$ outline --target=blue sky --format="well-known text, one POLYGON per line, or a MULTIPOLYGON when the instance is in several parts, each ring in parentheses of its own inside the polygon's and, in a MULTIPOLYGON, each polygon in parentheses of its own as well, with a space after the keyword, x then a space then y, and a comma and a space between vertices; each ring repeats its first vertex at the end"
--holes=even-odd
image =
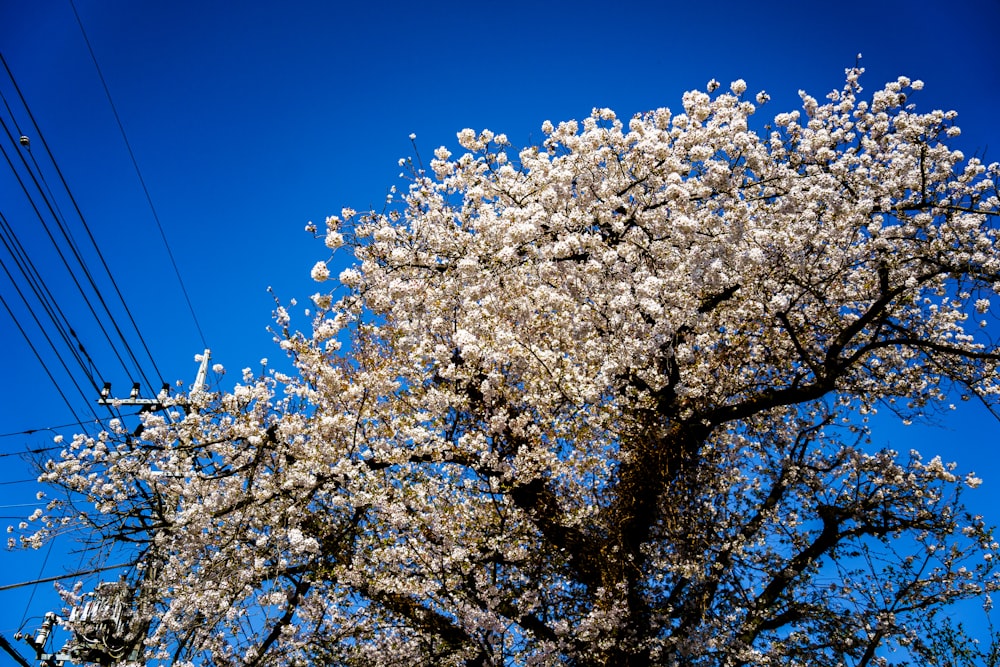
MULTIPOLYGON (((399 171, 397 159, 411 155, 410 132, 425 158, 465 127, 505 132, 516 145, 538 141, 542 121, 585 117, 592 107, 611 107, 622 117, 660 106, 678 107, 682 91, 744 77, 752 93, 763 88, 772 96, 764 117, 796 107, 800 87, 819 98, 842 83, 844 72, 861 52, 869 91, 901 74, 926 81, 915 101, 920 109, 955 108, 963 131, 957 147, 998 160, 1000 76, 994 31, 1000 20, 998 0, 870 0, 866 2, 560 2, 230 2, 74 0, 213 358, 231 370, 222 386, 263 357, 280 358, 267 330, 274 298, 304 300, 316 290, 308 271, 325 251, 302 227, 348 206, 361 210, 380 204, 399 171)), ((0 47, 142 334, 125 331, 131 345, 147 344, 164 380, 192 382, 202 343, 69 0, 0 1, 0 47)), ((6 311, 0 308, 0 337, 7 355, 0 393, 0 455, 49 444, 53 432, 21 433, 72 422, 97 396, 76 391, 2 271, 0 290, 41 352, 39 363, 6 311), (68 406, 44 372, 47 366, 70 401, 68 406)), ((103 379, 113 382, 116 395, 128 392, 129 379, 100 334, 5 163, 0 163, 0 209, 79 334, 103 379)), ((991 500, 1000 488, 1000 468, 995 451, 999 426, 972 406, 934 428, 885 426, 873 440, 904 451, 914 446, 976 470, 987 483, 967 499, 996 525, 1000 512, 991 500)), ((60 574, 80 561, 59 544, 43 569, 42 554, 0 554, 0 585, 60 574)), ((34 502, 31 472, 15 455, 0 457, 0 526, 32 508, 8 506, 34 502)), ((9 637, 28 619, 54 607, 50 585, 44 585, 29 605, 30 587, 0 592, 0 633, 9 637)), ((62 194, 56 197, 103 293, 113 294, 85 232, 62 194)), ((0 71, 0 88, 22 132, 29 124, 10 81, 0 71)), ((42 164, 49 186, 58 191, 55 170, 42 164)), ((32 154, 43 161, 41 141, 33 135, 32 154)), ((119 305, 109 302, 117 320, 128 322, 119 305)))

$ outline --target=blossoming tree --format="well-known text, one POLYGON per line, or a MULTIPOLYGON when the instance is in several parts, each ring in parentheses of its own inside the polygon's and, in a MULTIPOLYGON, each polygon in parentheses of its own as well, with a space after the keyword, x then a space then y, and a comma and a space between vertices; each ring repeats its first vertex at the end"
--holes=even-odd
MULTIPOLYGON (((959 494, 979 480, 938 459, 876 448, 868 439, 868 417, 880 409, 911 420, 958 394, 995 404, 999 351, 985 321, 1000 285, 996 230, 998 168, 949 149, 954 113, 915 111, 906 98, 923 84, 902 78, 863 98, 856 68, 824 104, 803 93, 803 112, 779 113, 762 132, 749 123, 767 95, 747 96, 745 82, 683 96, 683 114, 661 109, 623 121, 605 109, 580 122, 544 123, 545 142, 514 153, 505 136, 462 130, 460 157, 440 147, 426 170, 414 163, 403 203, 361 216, 349 210, 327 220, 326 245, 357 258, 330 292, 316 295, 311 332, 296 333, 280 309, 278 338, 298 369, 293 375, 249 373, 231 393, 193 392, 173 413, 148 415, 140 439, 114 432, 76 439, 42 477, 65 490, 30 541, 79 521, 107 545, 132 545, 135 637, 146 636, 148 659, 173 664, 247 665, 870 665, 929 660, 940 650, 934 624, 948 604, 993 590, 994 541, 981 520, 963 511, 959 494)), ((312 274, 327 281, 327 261, 312 274)))

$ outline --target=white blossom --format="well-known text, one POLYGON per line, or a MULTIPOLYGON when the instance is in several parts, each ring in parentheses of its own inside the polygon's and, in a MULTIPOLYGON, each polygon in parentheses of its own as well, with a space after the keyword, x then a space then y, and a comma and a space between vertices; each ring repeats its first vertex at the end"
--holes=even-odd
POLYGON ((329 269, 326 262, 320 261, 314 265, 310 273, 312 279, 318 282, 324 282, 329 278, 330 274, 329 269))
POLYGON ((52 499, 10 531, 10 544, 36 549, 52 536, 79 529, 100 557, 132 555, 136 568, 126 573, 147 664, 561 665, 566 664, 886 664, 902 646, 920 663, 949 604, 998 590, 996 544, 981 518, 967 516, 959 500, 983 481, 937 455, 877 449, 873 414, 896 414, 906 424, 954 401, 952 386, 997 406, 1000 350, 981 321, 1000 272, 995 225, 1000 167, 969 160, 948 146, 955 114, 909 108, 904 92, 923 85, 903 76, 862 97, 861 67, 853 67, 842 88, 822 98, 801 92, 802 109, 779 112, 766 130, 742 81, 683 94, 681 114, 662 108, 623 121, 603 107, 580 121, 543 122, 540 144, 507 152, 508 138, 488 130, 461 130, 455 146, 437 148, 429 171, 409 170, 409 187, 379 210, 330 216, 313 279, 329 280, 330 251, 340 249, 349 266, 312 298, 311 330, 293 331, 287 308, 276 307, 277 338, 288 364, 244 370, 233 389, 180 396, 175 410, 147 414, 138 437, 123 427, 76 437, 39 471, 52 499))

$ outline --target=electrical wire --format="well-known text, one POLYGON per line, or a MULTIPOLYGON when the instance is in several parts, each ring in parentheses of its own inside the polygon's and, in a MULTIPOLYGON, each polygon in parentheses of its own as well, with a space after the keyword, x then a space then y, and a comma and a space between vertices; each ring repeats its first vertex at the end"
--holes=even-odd
MULTIPOLYGON (((133 370, 152 388, 144 368, 118 321, 88 264, 41 166, 29 144, 20 140, 24 135, 7 99, 3 96, 3 102, 15 131, 13 135, 5 118, 0 117, 3 129, 20 160, 20 170, 5 147, 4 155, 25 196, 113 353, 131 380, 133 370), (105 326, 105 320, 118 338, 113 337, 105 326), (52 221, 60 234, 53 234, 52 221), (83 284, 76 278, 81 272, 83 284)), ((93 360, 12 227, 0 212, 0 240, 12 259, 13 267, 2 261, 4 272, 76 390, 86 399, 87 395, 76 379, 80 373, 70 371, 70 365, 77 364, 93 389, 98 389, 96 377, 102 377, 93 360), (68 361, 57 340, 70 351, 72 359, 68 361), (33 307, 29 294, 41 307, 33 307), (10 269, 21 272, 17 279, 10 269)), ((32 138, 37 136, 93 248, 149 362, 162 383, 162 375, 97 242, 5 59, 0 53, 0 60, 34 129, 32 138)), ((157 213, 77 10, 69 1, 107 96, 120 131, 202 343, 207 348, 206 340, 157 213)), ((76 421, 69 425, 82 426, 102 422, 88 400, 87 405, 95 420, 82 421, 41 353, 12 306, 0 292, 0 303, 10 316, 76 421)), ((26 618, 39 584, 121 568, 128 565, 111 565, 54 577, 42 577, 55 543, 51 540, 36 578, 29 582, 0 586, 0 591, 29 586, 33 587, 24 612, 26 618)), ((42 447, 17 453, 41 454, 61 447, 42 447)), ((4 486, 29 483, 37 480, 16 480, 0 482, 4 486)), ((0 436, 27 435, 42 429, 30 429, 0 436)), ((111 415, 121 417, 117 409, 105 404, 111 415)), ((16 507, 35 506, 27 503, 16 507)), ((0 457, 13 456, 3 452, 0 457)))
MULTIPOLYGON (((23 627, 27 619, 30 608, 38 588, 38 583, 31 587, 31 591, 27 601, 25 607, 20 624, 23 627)), ((41 579, 52 552, 55 540, 50 540, 38 574, 38 579, 41 579)))
MULTIPOLYGON (((32 428, 8 433, 0 433, 0 438, 27 435, 31 435, 45 431, 50 431, 54 432, 59 429, 64 429, 79 426, 85 426, 100 422, 85 421, 79 422, 80 421, 45 427, 32 428)), ((25 453, 37 453, 61 448, 59 447, 49 447, 36 450, 25 450, 25 453)), ((133 413, 127 413, 121 417, 132 417, 141 414, 141 410, 133 413)), ((14 455, 10 453, 0 453, 0 457, 14 455)))
MULTIPOLYGON (((37 136, 43 147, 68 197, 115 292, 157 375, 162 383, 162 376, 128 306, 86 219, 67 182, 65 177, 40 128, 29 105, 1 52, 0 60, 37 136)), ((29 144, 26 149, 35 165, 41 179, 48 190, 48 185, 44 178, 44 174, 38 166, 29 144)), ((23 135, 18 126, 14 115, 4 96, 5 104, 19 135, 23 135)), ((76 246, 68 232, 64 232, 71 247, 78 256, 76 246)), ((128 348, 134 363, 140 366, 123 335, 121 337, 128 348)), ((84 262, 80 260, 82 267, 90 274, 84 262)))
MULTIPOLYGON (((99 387, 92 371, 96 369, 92 360, 77 337, 66 316, 17 238, 2 212, 0 212, 0 242, 9 253, 25 282, 49 319, 55 329, 94 389, 99 387), (73 340, 78 340, 77 344, 73 345, 73 340)), ((47 336, 33 309, 6 264, 1 262, 0 264, 38 326, 43 329, 43 335, 47 336)), ((16 317, 11 310, 11 317, 16 320, 16 317)), ((53 344, 53 350, 60 356, 53 344)))
MULTIPOLYGON (((95 308, 66 257, 34 199, 29 191, 28 186, 17 170, 7 151, 6 147, 0 144, 0 149, 43 228, 46 234, 56 251, 73 284, 75 285, 87 307, 129 378, 134 381, 127 365, 118 350, 95 308)), ((75 249, 71 247, 100 303, 104 306, 105 312, 128 349, 130 349, 113 316, 84 262, 75 249)), ((16 239, 16 234, 4 218, 11 240, 18 248, 24 248, 16 239)), ((4 119, 0 118, 0 123, 11 142, 15 142, 4 119)), ((44 202, 51 214, 55 215, 52 204, 42 192, 44 202)), ((36 187, 38 187, 38 181, 34 174, 29 172, 36 187)), ((140 368, 136 365, 137 370, 145 377, 140 368)), ((57 223, 62 229, 63 225, 57 220, 57 223)), ((19 151, 22 162, 26 164, 19 151)), ((28 254, 24 253, 26 259, 28 254)))
POLYGON ((26 454, 39 454, 57 450, 65 448, 62 446, 50 446, 50 447, 26 449, 26 450, 14 452, 8 452, 0 453, 0 458, 15 456, 22 456, 26 454))
MULTIPOLYGON (((50 187, 28 141, 15 140, 4 121, 4 129, 12 145, 22 144, 26 150, 18 152, 22 164, 52 217, 124 346, 131 361, 148 386, 152 385, 112 313, 67 226, 50 187), (31 165, 25 160, 24 153, 30 157, 31 165)), ((56 172, 145 351, 162 383, 162 376, 113 275, 60 169, 8 64, 0 52, 0 60, 56 172)), ((78 12, 70 1, 71 6, 107 97, 142 188, 152 212, 169 257, 202 342, 206 343, 205 338, 154 205, 97 59, 78 12)), ((129 370, 96 312, 85 291, 70 268, 68 260, 56 242, 39 206, 29 192, 27 185, 5 151, 5 156, 20 185, 78 290, 98 324, 119 362, 131 378, 129 370)), ((25 252, 19 261, 15 254, 15 260, 26 277, 33 273, 36 278, 28 283, 54 324, 60 323, 54 312, 62 313, 25 252)), ((63 314, 63 324, 58 329, 92 385, 96 385, 93 373, 96 369, 84 346, 63 314), (77 342, 75 346, 64 338, 67 333, 77 342), (80 354, 86 355, 86 364, 80 358, 80 354)), ((20 138, 25 136, 21 131, 12 108, 4 95, 3 102, 20 138)), ((8 239, 16 242, 16 234, 8 227, 8 239)))
MULTIPOLYGON (((1 52, 0 60, 28 118, 71 204, 104 271, 133 330, 161 385, 164 383, 163 375, 158 366, 128 304, 125 300, 118 283, 111 271, 106 259, 94 236, 90 226, 68 184, 63 172, 50 148, 40 127, 35 119, 30 107, 1 52)), ((105 309, 129 356, 147 385, 151 388, 156 387, 144 373, 136 355, 104 300, 103 296, 81 255, 67 228, 60 224, 60 228, 79 262, 91 285, 105 309)), ((48 184, 44 177, 44 172, 39 168, 30 144, 25 148, 40 175, 38 176, 48 190, 48 184)), ((17 127, 16 119, 5 99, 3 100, 17 127)), ((58 206, 53 205, 54 211, 58 211, 58 206)), ((22 134, 18 128, 18 135, 22 134)), ((55 217, 59 223, 59 216, 55 217)))
POLYGON ((42 583, 48 583, 60 581, 77 577, 90 575, 112 570, 132 567, 130 563, 121 563, 119 564, 99 567, 84 571, 80 571, 23 582, 12 584, 0 585, 0 592, 29 586, 33 586, 42 583))
POLYGON ((23 667, 32 667, 31 663, 26 660, 9 642, 9 641, 0 634, 0 648, 7 652, 14 661, 23 667))
POLYGON ((187 290, 160 220, 145 182, 110 92, 110 91, 73 0, 68 0, 73 12, 102 85, 143 191, 158 229, 191 315, 204 347, 209 347, 197 317, 187 290))
MULTIPOLYGON (((24 158, 23 151, 18 150, 17 155, 45 205, 61 234, 87 281, 94 293, 122 343, 135 368, 148 386, 153 386, 139 364, 135 354, 120 328, 90 270, 62 220, 57 213, 55 204, 49 199, 39 181, 39 177, 24 158)), ((4 155, 25 195, 39 219, 50 241, 53 245, 63 264, 99 326, 129 377, 130 381, 134 381, 127 365, 117 350, 95 309, 62 250, 29 190, 27 185, 13 163, 5 148, 4 155)), ((21 143, 15 139, 4 119, 0 117, 0 123, 12 145, 18 147, 21 143)), ((85 228, 90 229, 78 208, 78 213, 85 228)), ((61 173, 50 152, 50 156, 57 171, 61 173)), ((67 185, 66 189, 71 199, 75 202, 67 185)), ((39 137, 45 146, 44 140, 39 132, 39 137)), ((26 104, 22 97, 22 103, 26 104)))
MULTIPOLYGON (((24 267, 19 265, 35 294, 56 329, 80 366, 95 392, 100 390, 94 377, 84 360, 77 352, 86 355, 86 351, 81 344, 75 349, 70 341, 71 330, 65 331, 54 312, 58 312, 65 319, 65 315, 59 308, 57 303, 42 298, 41 293, 36 287, 24 267)), ((89 400, 94 394, 89 395, 81 389, 59 349, 53 341, 46 328, 39 319, 36 310, 30 307, 29 301, 5 263, 0 262, 0 266, 10 281, 15 291, 27 308, 28 312, 74 386, 89 406, 89 400)), ((70 409, 74 417, 79 421, 79 418, 66 398, 44 360, 7 301, 0 294, 0 300, 45 371, 70 409)), ((6 228, 6 219, 0 211, 0 240, 9 251, 9 239, 2 234, 6 228)), ((100 419, 91 407, 91 414, 96 419, 100 419)), ((117 416, 115 412, 108 410, 111 417, 117 416)), ((16 264, 19 259, 15 256, 16 264)))
MULTIPOLYGON (((45 362, 32 342, 16 318, 13 312, 1 293, 0 296, 0 302, 8 312, 39 362, 42 365, 43 369, 56 388, 57 392, 63 400, 69 410, 70 413, 79 423, 80 419, 74 409, 72 404, 66 396, 45 362)), ((61 356, 57 354, 61 363, 80 393, 83 393, 69 372, 66 368, 61 356)), ((95 418, 99 420, 96 414, 90 408, 95 418)), ((45 333, 45 335, 51 346, 51 341, 45 333)))

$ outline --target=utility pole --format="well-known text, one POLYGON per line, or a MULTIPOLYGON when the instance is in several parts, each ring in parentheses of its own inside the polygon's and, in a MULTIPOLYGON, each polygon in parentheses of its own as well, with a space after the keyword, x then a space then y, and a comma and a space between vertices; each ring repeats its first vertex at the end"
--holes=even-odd
MULTIPOLYGON (((170 388, 169 383, 164 383, 158 396, 152 399, 146 398, 140 398, 140 383, 134 382, 128 398, 111 398, 111 382, 105 382, 97 401, 99 405, 110 406, 140 406, 142 412, 158 411, 164 409, 163 400, 170 388)), ((205 349, 202 356, 195 382, 191 390, 193 392, 202 391, 205 385, 210 357, 210 349, 205 349)))
MULTIPOLYGON (((48 651, 47 645, 55 627, 66 621, 52 612, 46 613, 41 626, 35 636, 20 632, 15 635, 15 640, 23 640, 32 648, 40 667, 63 667, 66 663, 77 664, 95 664, 104 667, 138 662, 142 649, 142 641, 149 626, 134 621, 132 606, 134 591, 125 581, 100 583, 92 593, 86 594, 87 601, 72 609, 68 620, 73 629, 73 636, 55 653, 48 651)), ((23 667, 33 667, 10 647, 3 646, 23 667)))
MULTIPOLYGON (((72 609, 68 619, 64 619, 51 612, 46 613, 39 630, 34 634, 18 632, 14 636, 14 640, 22 640, 32 648, 39 667, 62 667, 67 664, 79 665, 94 664, 104 667, 127 664, 137 664, 141 659, 144 639, 149 629, 149 622, 134 618, 137 590, 122 579, 117 582, 100 582, 91 593, 84 594, 84 601, 72 609), (50 640, 54 629, 65 623, 72 627, 72 637, 57 651, 50 653, 46 647, 50 640)), ((127 399, 111 398, 111 384, 106 382, 97 404, 112 406, 139 406, 142 412, 152 412, 166 409, 165 401, 169 391, 169 385, 165 384, 156 399, 141 398, 139 382, 134 384, 127 399)), ((205 348, 191 393, 203 391, 205 387, 211 350, 205 348)), ((6 652, 22 667, 34 666, 0 634, 0 648, 6 652)), ((142 430, 141 423, 135 432, 136 437, 142 430)))

